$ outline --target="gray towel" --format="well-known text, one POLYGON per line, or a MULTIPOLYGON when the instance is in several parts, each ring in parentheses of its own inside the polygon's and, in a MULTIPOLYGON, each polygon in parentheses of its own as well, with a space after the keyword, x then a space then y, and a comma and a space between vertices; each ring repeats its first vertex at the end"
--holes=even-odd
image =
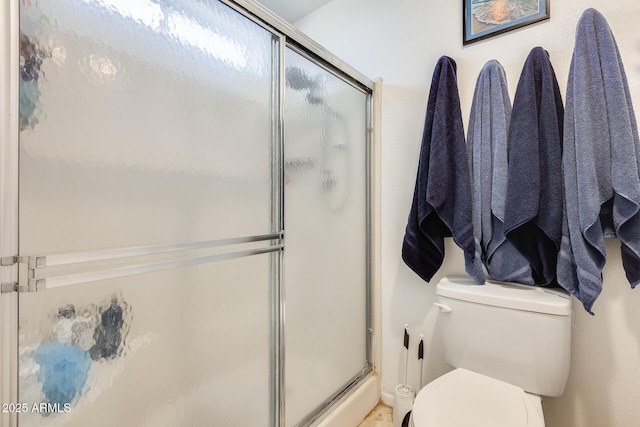
POLYGON ((477 255, 481 257, 489 276, 500 281, 508 281, 534 285, 530 264, 505 237, 504 228, 505 203, 507 186, 508 148, 508 130, 511 117, 511 106, 504 69, 498 61, 491 60, 483 68, 477 80, 471 110, 467 140, 471 168, 473 195, 473 214, 474 236, 477 255))
POLYGON ((604 238, 617 235, 621 243, 622 260, 630 286, 635 287, 640 281, 640 146, 636 121, 625 73, 617 45, 605 18, 594 9, 588 9, 583 14, 577 26, 575 47, 570 68, 566 100, 566 112, 564 126, 563 167, 565 186, 565 210, 561 250, 558 259, 558 279, 560 284, 582 302, 586 310, 592 314, 591 307, 602 290, 602 269, 605 263, 605 249, 604 238))
POLYGON ((560 90, 547 52, 542 47, 534 47, 524 64, 514 99, 509 132, 509 149, 508 184, 505 208, 504 230, 507 238, 530 263, 534 282, 541 285, 555 284, 557 260, 562 234, 563 201, 561 164, 563 117, 564 110, 560 90))
POLYGON ((402 248, 402 257, 406 264, 428 283, 444 261, 444 238, 452 236, 456 244, 464 251, 466 272, 477 282, 484 283, 484 275, 480 258, 476 258, 473 237, 471 185, 457 82, 456 63, 452 58, 443 56, 437 62, 432 79, 428 101, 420 156, 412 206, 410 211, 402 248))

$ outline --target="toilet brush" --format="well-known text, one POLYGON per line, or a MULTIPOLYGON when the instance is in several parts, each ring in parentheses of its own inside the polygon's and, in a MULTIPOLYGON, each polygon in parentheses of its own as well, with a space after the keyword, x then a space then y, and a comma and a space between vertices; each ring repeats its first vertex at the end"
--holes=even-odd
POLYGON ((393 423, 394 427, 402 427, 407 424, 409 414, 411 411, 415 395, 415 391, 408 383, 409 345, 409 335, 408 331, 409 325, 405 324, 403 343, 403 352, 405 357, 404 376, 404 383, 396 386, 394 397, 393 416, 393 423))
MULTIPOLYGON (((423 386, 423 369, 424 349, 423 334, 420 335, 420 340, 418 348, 418 360, 420 368, 420 375, 418 383, 419 385, 419 390, 421 390, 423 386)), ((412 410, 409 410, 404 417, 401 424, 401 427, 410 427, 411 415, 412 410)), ((411 406, 413 403, 414 397, 412 397, 412 401, 411 406)))
POLYGON ((408 329, 409 325, 405 323, 404 336, 404 352, 405 356, 404 377, 404 382, 403 384, 408 386, 408 374, 409 352, 409 338, 408 329))

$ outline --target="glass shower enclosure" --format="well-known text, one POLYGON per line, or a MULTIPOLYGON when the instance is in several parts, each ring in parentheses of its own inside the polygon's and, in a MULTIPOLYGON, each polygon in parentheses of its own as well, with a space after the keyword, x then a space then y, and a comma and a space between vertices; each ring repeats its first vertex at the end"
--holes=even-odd
POLYGON ((19 90, 15 141, 3 141, 2 150, 16 155, 3 160, 1 174, 9 191, 3 192, 1 228, 5 237, 15 235, 15 244, 3 241, 2 268, 16 279, 2 283, 4 319, 11 319, 10 300, 15 300, 15 332, 4 321, 3 334, 15 338, 14 381, 2 376, 19 406, 2 420, 21 426, 299 426, 312 424, 333 404, 371 374, 370 245, 370 149, 372 82, 351 76, 295 39, 295 33, 280 21, 233 1, 109 0, 11 0, 20 28, 11 28, 18 60, 15 79, 19 90))

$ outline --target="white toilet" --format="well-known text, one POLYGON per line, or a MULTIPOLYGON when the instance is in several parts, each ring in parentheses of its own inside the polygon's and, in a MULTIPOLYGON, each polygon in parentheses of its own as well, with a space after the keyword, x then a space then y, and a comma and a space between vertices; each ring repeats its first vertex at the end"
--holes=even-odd
POLYGON ((419 391, 414 403, 410 424, 414 427, 545 427, 540 396, 561 396, 569 374, 572 302, 566 292, 530 286, 492 282, 478 286, 470 278, 443 278, 437 286, 438 303, 443 336, 445 359, 456 369, 436 379, 419 391))

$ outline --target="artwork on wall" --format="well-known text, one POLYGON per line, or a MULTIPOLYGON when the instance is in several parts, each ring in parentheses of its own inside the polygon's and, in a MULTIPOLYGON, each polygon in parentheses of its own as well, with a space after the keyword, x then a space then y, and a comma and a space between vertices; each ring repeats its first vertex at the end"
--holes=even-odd
POLYGON ((465 45, 516 29, 549 18, 549 0, 463 0, 463 44, 465 45))

